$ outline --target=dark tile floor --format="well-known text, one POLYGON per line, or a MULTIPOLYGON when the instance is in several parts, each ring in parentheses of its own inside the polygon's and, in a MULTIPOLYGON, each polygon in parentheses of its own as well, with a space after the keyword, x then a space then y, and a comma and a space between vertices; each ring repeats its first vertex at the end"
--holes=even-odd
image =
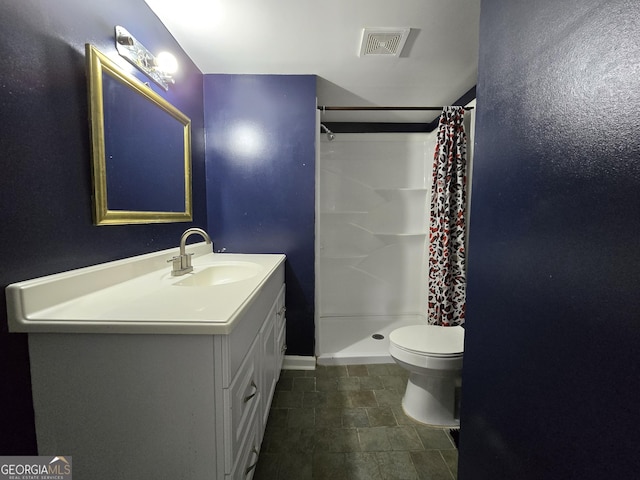
POLYGON ((406 371, 394 364, 319 367, 313 371, 283 370, 275 393, 254 479, 259 480, 325 480, 378 480, 407 479, 452 480, 456 479, 458 452, 448 430, 430 427, 414 421, 403 413, 401 403, 407 380, 406 371))

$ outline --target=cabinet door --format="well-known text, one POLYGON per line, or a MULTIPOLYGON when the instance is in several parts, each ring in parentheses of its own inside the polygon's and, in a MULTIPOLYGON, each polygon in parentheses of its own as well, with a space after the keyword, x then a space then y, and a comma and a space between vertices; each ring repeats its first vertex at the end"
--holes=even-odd
POLYGON ((262 345, 262 383, 265 394, 263 398, 262 419, 265 427, 277 379, 277 368, 279 364, 279 353, 276 349, 276 314, 277 302, 274 302, 261 331, 262 345))
POLYGON ((286 318, 285 295, 285 285, 283 285, 276 302, 276 325, 275 329, 276 335, 276 382, 279 379, 286 351, 286 318))

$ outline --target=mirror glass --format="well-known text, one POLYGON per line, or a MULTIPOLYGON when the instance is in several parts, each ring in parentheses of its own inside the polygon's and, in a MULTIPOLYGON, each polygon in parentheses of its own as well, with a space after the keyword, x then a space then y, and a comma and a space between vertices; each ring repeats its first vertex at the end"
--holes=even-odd
POLYGON ((91 45, 86 45, 91 134, 94 213, 94 221, 97 225, 116 224, 182 222, 192 220, 191 189, 191 120, 146 85, 122 71, 110 60, 91 45))

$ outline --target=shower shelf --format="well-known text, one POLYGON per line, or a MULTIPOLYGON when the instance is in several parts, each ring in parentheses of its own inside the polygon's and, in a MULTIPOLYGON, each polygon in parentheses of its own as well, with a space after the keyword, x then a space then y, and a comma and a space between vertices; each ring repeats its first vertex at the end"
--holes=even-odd
POLYGON ((424 236, 428 235, 428 232, 405 233, 383 232, 375 232, 373 234, 379 237, 383 237, 387 236, 392 237, 415 237, 424 236))
POLYGON ((350 215, 354 214, 365 215, 369 213, 368 211, 324 211, 319 213, 321 213, 321 215, 350 215))
POLYGON ((368 254, 353 254, 346 253, 342 254, 331 254, 325 255, 321 254, 320 257, 322 259, 338 260, 343 259, 353 259, 366 258, 370 255, 368 254))
POLYGON ((366 232, 371 235, 380 237, 389 236, 400 237, 421 236, 428 235, 428 231, 418 232, 393 232, 373 231, 361 225, 349 221, 349 224, 366 232))
POLYGON ((430 188, 420 187, 415 188, 409 187, 391 188, 387 187, 383 187, 379 188, 378 187, 374 188, 375 193, 376 192, 428 192, 431 190, 430 188))

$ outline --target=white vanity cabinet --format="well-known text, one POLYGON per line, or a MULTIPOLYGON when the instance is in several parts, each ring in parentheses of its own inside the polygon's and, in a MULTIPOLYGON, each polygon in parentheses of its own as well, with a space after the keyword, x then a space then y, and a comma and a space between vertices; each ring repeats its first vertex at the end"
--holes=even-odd
POLYGON ((106 322, 100 322, 100 330, 94 334, 86 324, 81 332, 29 332, 29 343, 35 420, 39 454, 72 456, 74 480, 140 479, 145 478, 203 480, 251 479, 254 473, 269 409, 284 357, 285 325, 284 257, 281 258, 241 306, 231 326, 223 333, 205 333, 203 325, 193 334, 187 327, 182 333, 173 324, 171 333, 122 333, 125 328, 114 323, 112 334, 106 322))
POLYGON ((256 317, 254 321, 247 317, 231 335, 216 336, 214 350, 218 359, 216 373, 222 380, 222 388, 218 392, 218 400, 223 406, 224 428, 217 431, 219 444, 224 445, 224 471, 227 478, 240 479, 250 479, 257 463, 258 454, 269 410, 284 356, 284 349, 277 342, 276 330, 285 327, 284 312, 285 287, 283 283, 270 305, 266 316, 256 317))

